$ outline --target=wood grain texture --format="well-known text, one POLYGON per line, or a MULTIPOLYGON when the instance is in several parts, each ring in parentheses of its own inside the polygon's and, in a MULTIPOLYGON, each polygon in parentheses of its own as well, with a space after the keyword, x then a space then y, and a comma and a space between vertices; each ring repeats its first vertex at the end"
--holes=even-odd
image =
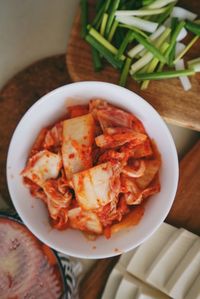
POLYGON ((19 73, 15 77, 10 80, 0 92, 0 139, 0 192, 5 199, 11 204, 6 181, 6 160, 9 143, 14 130, 23 114, 28 110, 30 106, 36 102, 39 98, 54 89, 65 84, 71 82, 65 66, 65 54, 44 59, 35 63, 19 73))
POLYGON ((113 258, 102 259, 98 261, 97 261, 91 270, 92 271, 89 271, 81 282, 79 289, 79 293, 80 299, 97 299, 101 298, 101 295, 103 290, 105 286, 110 273, 112 269, 115 265, 118 260, 118 256, 113 258))
POLYGON ((180 164, 180 178, 177 192, 175 200, 170 212, 167 217, 166 222, 167 222, 177 227, 183 227, 199 235, 200 235, 200 142, 199 140, 192 149, 182 160, 180 164))
MULTIPOLYGON (((150 103, 161 115, 165 120, 174 124, 200 131, 200 74, 196 74, 195 76, 191 77, 192 89, 186 92, 183 89, 179 79, 175 79, 156 81, 152 81, 146 91, 141 91, 139 85, 129 77, 127 87, 130 89, 140 95, 150 103)), ((90 46, 80 37, 80 11, 78 11, 73 25, 68 45, 66 59, 69 73, 73 81, 82 81, 93 80, 109 82, 118 84, 119 80, 119 72, 105 62, 105 68, 100 72, 95 72, 93 69, 90 46)), ((188 1, 179 1, 179 5, 192 10, 200 15, 200 1, 188 1)), ((200 38, 197 43, 193 46, 186 57, 188 59, 199 57, 200 45, 200 38)), ((93 10, 93 5, 90 5, 91 9, 93 10)), ((92 4, 95 1, 91 1, 92 4)))

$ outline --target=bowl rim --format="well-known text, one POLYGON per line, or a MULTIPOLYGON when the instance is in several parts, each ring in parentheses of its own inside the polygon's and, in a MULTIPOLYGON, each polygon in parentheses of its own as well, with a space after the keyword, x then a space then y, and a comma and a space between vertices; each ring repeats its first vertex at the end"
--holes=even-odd
POLYGON ((154 111, 165 129, 165 132, 170 143, 170 147, 173 154, 174 169, 175 173, 173 175, 175 181, 173 185, 173 189, 170 194, 172 198, 168 202, 167 208, 159 214, 159 220, 156 225, 153 226, 150 233, 142 237, 140 241, 131 246, 127 246, 123 253, 131 250, 138 246, 144 242, 157 230, 164 220, 169 212, 172 205, 174 201, 178 185, 179 173, 179 168, 177 151, 175 146, 174 141, 168 127, 160 115, 154 107, 139 95, 133 91, 123 87, 111 83, 99 81, 83 81, 79 82, 75 82, 68 84, 66 84, 51 91, 44 95, 35 102, 24 114, 18 123, 11 138, 8 151, 7 158, 6 172, 7 180, 8 187, 11 199, 16 210, 20 217, 22 218, 23 222, 32 233, 42 242, 48 246, 59 252, 72 256, 79 258, 96 259, 112 257, 116 256, 121 254, 121 252, 110 252, 110 254, 100 254, 95 251, 92 255, 87 255, 80 253, 76 253, 69 251, 63 251, 60 247, 43 237, 33 225, 29 225, 28 221, 21 216, 21 212, 14 195, 12 189, 10 178, 8 174, 9 160, 11 156, 12 145, 14 141, 18 128, 20 128, 26 118, 31 114, 32 110, 39 106, 49 98, 66 90, 72 85, 80 87, 89 85, 91 89, 96 85, 100 85, 109 87, 125 91, 133 94, 136 99, 144 103, 148 109, 154 111))

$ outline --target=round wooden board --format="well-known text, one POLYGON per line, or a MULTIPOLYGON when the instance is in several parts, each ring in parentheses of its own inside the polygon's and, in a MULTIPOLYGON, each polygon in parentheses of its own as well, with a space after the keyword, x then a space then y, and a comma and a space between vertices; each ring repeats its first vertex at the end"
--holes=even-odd
MULTIPOLYGON (((126 87, 141 96, 152 105, 163 118, 168 122, 177 125, 195 130, 200 132, 200 103, 199 99, 200 89, 200 73, 198 73, 194 76, 190 77, 192 88, 186 92, 183 88, 178 78, 165 80, 151 81, 151 82, 147 90, 141 90, 139 84, 129 76, 128 82, 126 87)), ((80 36, 81 25, 80 18, 80 10, 78 10, 73 24, 66 54, 66 60, 69 73, 73 81, 92 81, 90 80, 108 82, 118 84, 120 76, 120 72, 107 63, 104 64, 104 69, 99 72, 95 72, 93 67, 91 49, 90 45, 80 36)), ((191 1, 181 0, 179 5, 188 9, 200 15, 200 1, 190 0, 191 1)), ((199 56, 200 42, 200 38, 186 55, 186 61, 199 56)), ((94 13, 94 0, 89 0, 90 6, 89 12, 93 15, 94 13)), ((184 41, 187 44, 191 37, 188 36, 184 41)))
POLYGON ((11 203, 6 182, 6 159, 9 145, 12 135, 17 124, 26 111, 42 96, 56 88, 70 82, 70 78, 66 69, 65 59, 65 55, 58 55, 41 60, 35 63, 23 70, 12 78, 4 87, 0 92, 0 147, 0 193, 10 205, 11 203))

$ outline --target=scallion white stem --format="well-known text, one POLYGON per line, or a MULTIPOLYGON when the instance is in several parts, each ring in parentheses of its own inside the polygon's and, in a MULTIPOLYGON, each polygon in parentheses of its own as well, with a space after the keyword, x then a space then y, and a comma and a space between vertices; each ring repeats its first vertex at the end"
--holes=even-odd
POLYGON ((152 59, 154 57, 152 53, 149 52, 145 54, 142 58, 138 60, 133 64, 132 64, 130 72, 131 76, 132 75, 142 68, 149 63, 152 59))
POLYGON ((175 17, 181 20, 188 20, 192 21, 196 19, 197 15, 197 14, 194 13, 181 7, 177 7, 177 6, 173 8, 171 15, 171 17, 175 17))
POLYGON ((176 2, 178 0, 157 0, 155 1, 146 8, 152 9, 156 9, 161 8, 169 4, 170 3, 176 2))
MULTIPOLYGON (((191 83, 188 77, 186 76, 181 76, 183 77, 179 77, 181 83, 185 91, 189 91, 187 90, 191 89, 192 85, 191 87, 191 83)), ((175 67, 176 70, 184 70, 185 68, 183 59, 180 59, 180 60, 176 62, 175 67)))
POLYGON ((132 10, 119 10, 115 12, 115 16, 142 16, 155 15, 160 14, 165 12, 166 8, 161 8, 159 9, 148 9, 132 10))
POLYGON ((179 57, 178 56, 185 48, 186 47, 183 43, 177 42, 176 44, 175 53, 175 57, 179 57))
POLYGON ((157 28, 159 24, 155 22, 148 21, 137 17, 129 16, 117 16, 116 19, 118 22, 129 25, 135 26, 135 27, 145 31, 153 33, 157 28))
POLYGON ((200 72, 200 57, 195 59, 194 59, 187 62, 188 63, 188 67, 192 69, 196 72, 200 72))

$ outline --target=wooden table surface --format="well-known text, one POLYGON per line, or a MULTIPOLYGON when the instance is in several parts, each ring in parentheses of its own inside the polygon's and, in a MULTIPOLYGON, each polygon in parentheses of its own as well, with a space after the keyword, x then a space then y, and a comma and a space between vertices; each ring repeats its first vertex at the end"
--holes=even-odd
MULTIPOLYGON (((151 82, 147 90, 141 91, 137 82, 129 78, 127 86, 129 89, 140 95, 152 105, 168 122, 185 127, 194 129, 200 132, 200 72, 191 78, 192 89, 186 92, 184 91, 179 79, 175 79, 156 81, 151 82)), ((80 11, 78 11, 72 28, 67 50, 66 59, 69 73, 73 81, 81 81, 92 80, 109 82, 118 84, 120 75, 118 70, 116 70, 106 62, 104 69, 100 72, 95 72, 92 65, 91 48, 80 36, 80 11)), ((190 9, 200 15, 200 1, 194 0, 186 1, 188 0, 178 1, 180 6, 190 9)), ((199 57, 200 47, 200 38, 195 45, 190 50, 186 56, 187 60, 192 58, 199 57)), ((91 5, 90 6, 93 11, 94 4, 94 0, 90 0, 91 5)))

